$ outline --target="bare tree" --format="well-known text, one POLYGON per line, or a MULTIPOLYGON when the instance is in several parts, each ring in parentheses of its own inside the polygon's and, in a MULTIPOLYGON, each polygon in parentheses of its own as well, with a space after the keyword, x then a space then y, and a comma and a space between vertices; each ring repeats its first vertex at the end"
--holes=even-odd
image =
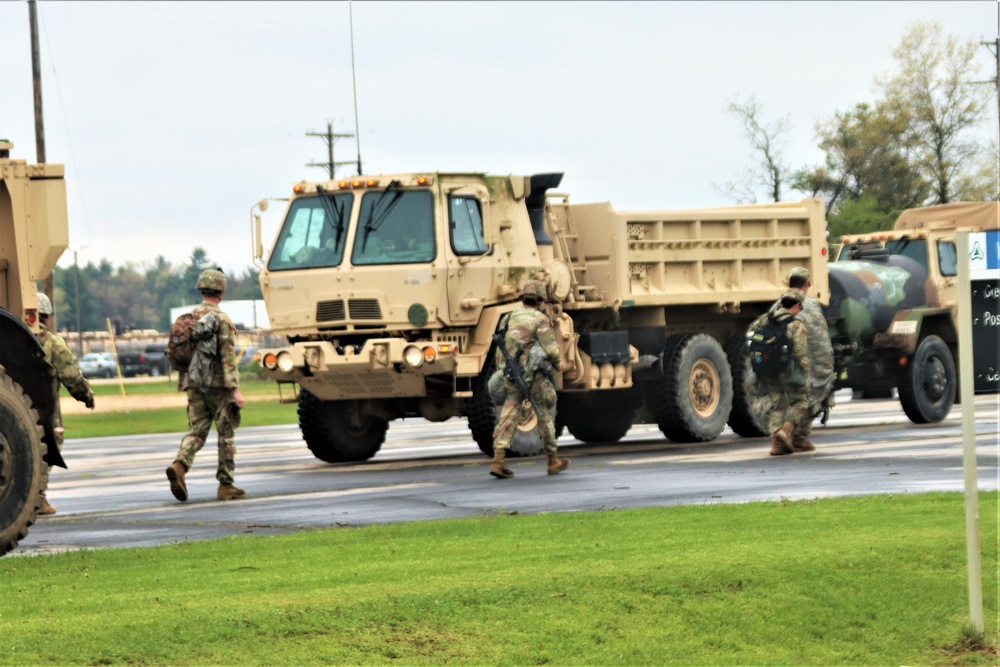
POLYGON ((764 189, 772 201, 781 201, 782 188, 788 171, 783 156, 786 135, 792 127, 788 117, 780 118, 770 123, 763 119, 762 107, 753 95, 744 102, 730 102, 726 109, 737 116, 743 127, 744 134, 750 141, 753 152, 754 163, 738 181, 729 182, 719 189, 726 195, 741 203, 756 203, 758 190, 764 189))

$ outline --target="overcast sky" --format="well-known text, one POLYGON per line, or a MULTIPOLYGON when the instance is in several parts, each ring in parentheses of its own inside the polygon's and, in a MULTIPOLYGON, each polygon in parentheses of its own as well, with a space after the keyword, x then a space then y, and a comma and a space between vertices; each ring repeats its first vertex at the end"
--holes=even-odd
MULTIPOLYGON (((324 130, 329 119, 338 133, 355 133, 350 18, 353 24, 361 155, 365 174, 436 170, 526 174, 565 171, 562 187, 576 202, 609 201, 618 209, 676 209, 730 204, 717 187, 735 179, 751 164, 751 151, 726 103, 755 95, 767 120, 789 117, 792 127, 785 155, 793 168, 822 162, 814 134, 815 123, 874 97, 874 77, 892 70, 891 51, 913 20, 935 20, 960 39, 993 40, 998 35, 1000 7, 995 0, 928 2, 354 2, 53 2, 39 1, 47 159, 66 164, 71 246, 60 263, 67 266, 78 248, 80 260, 149 263, 159 254, 180 265, 197 245, 230 272, 250 265, 249 208, 263 197, 286 197, 295 181, 322 178, 326 171, 304 165, 327 160, 324 142, 305 133, 324 130)), ((14 157, 35 161, 28 4, 15 0, 0 0, 0 136, 15 142, 14 157)), ((285 205, 277 203, 264 215, 265 245, 270 245, 285 205)), ((335 160, 356 160, 359 141, 338 139, 335 160)), ((980 46, 981 79, 995 77, 995 58, 980 46)), ((343 166, 337 176, 357 173, 343 166)))

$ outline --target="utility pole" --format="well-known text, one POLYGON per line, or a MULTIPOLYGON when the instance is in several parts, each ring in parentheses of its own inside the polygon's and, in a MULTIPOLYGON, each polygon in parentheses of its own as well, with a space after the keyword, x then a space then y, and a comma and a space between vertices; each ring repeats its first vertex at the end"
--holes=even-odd
POLYGON ((305 136, 315 136, 324 139, 328 150, 328 161, 325 163, 310 163, 305 166, 312 167, 322 167, 327 169, 330 181, 334 179, 336 167, 349 164, 354 164, 354 161, 342 161, 338 162, 334 160, 334 141, 338 138, 354 138, 355 134, 334 134, 332 121, 327 121, 327 130, 325 133, 313 132, 307 132, 305 136))
MULTIPOLYGON (((45 140, 43 119, 40 63, 36 0, 28 0, 29 12, 29 23, 32 67, 36 150, 36 160, 40 165, 46 162, 45 140)), ((43 291, 55 305, 52 272, 44 280, 44 286, 43 291)), ((52 331, 57 331, 57 323, 56 316, 54 312, 50 317, 52 331)))

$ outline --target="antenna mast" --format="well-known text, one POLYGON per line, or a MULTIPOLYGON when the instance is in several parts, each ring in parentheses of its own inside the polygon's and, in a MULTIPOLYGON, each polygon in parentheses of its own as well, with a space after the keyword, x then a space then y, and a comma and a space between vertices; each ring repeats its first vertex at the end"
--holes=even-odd
POLYGON ((354 107, 356 128, 355 135, 357 143, 357 169, 359 177, 363 173, 360 145, 360 137, 358 113, 356 85, 355 62, 353 32, 353 19, 352 2, 349 0, 350 43, 351 45, 352 67, 352 77, 354 100, 354 107))

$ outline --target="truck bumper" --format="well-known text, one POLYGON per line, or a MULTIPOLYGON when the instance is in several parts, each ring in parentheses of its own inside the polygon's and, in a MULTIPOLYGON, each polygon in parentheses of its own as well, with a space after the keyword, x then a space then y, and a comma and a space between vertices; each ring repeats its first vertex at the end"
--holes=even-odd
POLYGON ((427 395, 425 378, 429 376, 454 375, 458 364, 453 344, 424 342, 412 343, 398 339, 376 339, 357 345, 336 346, 328 341, 297 342, 292 347, 260 351, 262 366, 268 378, 278 382, 295 382, 322 400, 343 400, 383 398, 423 397, 427 395))

